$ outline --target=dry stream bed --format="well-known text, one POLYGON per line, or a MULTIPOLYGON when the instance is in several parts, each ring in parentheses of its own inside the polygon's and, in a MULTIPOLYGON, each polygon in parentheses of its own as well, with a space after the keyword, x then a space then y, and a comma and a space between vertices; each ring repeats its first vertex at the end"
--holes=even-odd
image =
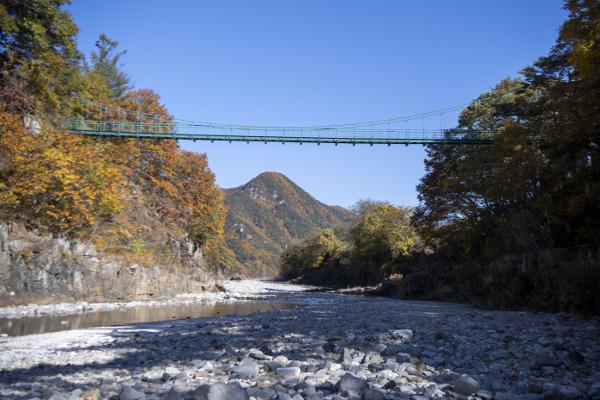
MULTIPOLYGON (((255 300, 304 305, 299 307, 256 314, 172 320, 0 338, 0 397, 11 399, 115 399, 126 400, 149 399, 294 399, 403 399, 420 400, 440 398, 465 399, 600 399, 600 322, 596 319, 585 319, 575 315, 480 310, 461 304, 412 301, 309 292, 305 286, 257 281, 224 282, 228 291, 223 299, 234 303, 255 300)), ((219 302, 219 299, 188 296, 173 302, 219 302)), ((56 314, 61 311, 30 306, 29 311, 19 310, 20 316, 29 312, 56 314)), ((79 304, 87 311, 98 305, 79 304)))

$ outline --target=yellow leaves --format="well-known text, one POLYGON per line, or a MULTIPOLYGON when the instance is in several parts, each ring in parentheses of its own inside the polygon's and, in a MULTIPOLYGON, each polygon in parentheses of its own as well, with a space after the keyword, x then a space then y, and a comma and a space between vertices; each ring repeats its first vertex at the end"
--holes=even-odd
POLYGON ((600 13, 597 2, 593 1, 587 1, 569 0, 565 7, 570 13, 569 18, 563 25, 560 30, 559 43, 573 47, 572 51, 569 55, 569 60, 578 70, 583 78, 592 81, 597 81, 598 77, 600 54, 600 13))
MULTIPOLYGON (((161 122, 170 122, 173 117, 168 112, 164 106, 159 103, 160 97, 157 93, 149 89, 141 89, 136 91, 128 92, 126 95, 122 106, 130 112, 134 113, 138 112, 146 116, 153 115, 161 119, 161 122)), ((146 122, 159 122, 157 121, 150 121, 146 120, 146 122)), ((129 117, 134 118, 134 114, 129 117)))
MULTIPOLYGON (((9 160, 0 172, 3 182, 0 199, 0 209, 7 218, 27 220, 31 224, 43 227, 57 233, 66 233, 76 228, 96 224, 98 218, 119 212, 118 201, 118 190, 120 183, 117 170, 106 162, 103 153, 78 136, 56 132, 43 131, 41 135, 35 137, 27 134, 21 126, 2 124, 2 136, 0 151, 6 155, 9 160)), ((3 115, 0 120, 10 120, 10 116, 3 115)))
POLYGON ((355 248, 355 252, 359 260, 380 265, 409 255, 413 251, 417 251, 416 247, 420 240, 414 228, 410 222, 411 209, 389 205, 379 205, 372 211, 366 213, 361 220, 351 230, 355 248))

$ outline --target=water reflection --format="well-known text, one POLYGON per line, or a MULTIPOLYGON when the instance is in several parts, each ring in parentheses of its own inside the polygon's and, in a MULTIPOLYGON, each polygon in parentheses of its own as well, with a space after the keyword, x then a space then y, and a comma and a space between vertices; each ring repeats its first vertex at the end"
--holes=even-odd
POLYGON ((162 306, 143 306, 113 310, 99 311, 68 315, 9 318, 0 318, 0 332, 12 336, 16 336, 45 333, 66 330, 105 326, 121 325, 144 322, 150 322, 191 318, 216 317, 231 315, 246 315, 284 309, 291 309, 298 305, 283 303, 231 303, 213 304, 191 303, 162 306))

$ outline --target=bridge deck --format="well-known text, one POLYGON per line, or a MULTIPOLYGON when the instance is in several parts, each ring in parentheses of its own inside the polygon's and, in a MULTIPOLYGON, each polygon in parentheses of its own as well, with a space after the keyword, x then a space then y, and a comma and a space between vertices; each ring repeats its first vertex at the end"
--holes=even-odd
POLYGON ((492 144, 492 132, 487 131, 428 129, 387 129, 383 128, 369 129, 360 129, 329 127, 296 127, 236 127, 216 125, 201 125, 190 123, 140 123, 111 121, 67 120, 63 126, 68 132, 87 135, 110 137, 124 137, 191 140, 228 141, 296 143, 370 144, 406 144, 492 144))

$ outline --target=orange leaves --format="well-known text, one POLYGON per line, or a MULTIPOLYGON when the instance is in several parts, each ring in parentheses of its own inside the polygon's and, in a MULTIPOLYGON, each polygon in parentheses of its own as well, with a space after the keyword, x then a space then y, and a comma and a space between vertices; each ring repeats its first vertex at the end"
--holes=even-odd
POLYGON ((190 210, 184 225, 190 238, 197 245, 203 245, 212 237, 221 236, 227 208, 222 203, 223 197, 222 193, 214 184, 214 176, 208 167, 205 155, 179 150, 162 158, 164 162, 160 171, 160 175, 154 175, 153 180, 168 196, 176 209, 183 210, 190 210))
MULTIPOLYGON (((76 233, 87 227, 101 224, 109 216, 120 212, 127 200, 123 189, 126 183, 131 187, 137 187, 144 191, 149 206, 168 229, 186 232, 188 238, 198 247, 204 245, 212 238, 221 236, 226 212, 221 191, 214 184, 214 176, 208 167, 205 155, 182 151, 175 140, 142 139, 95 139, 52 131, 49 123, 44 123, 41 132, 34 136, 25 129, 19 117, 1 113, 0 121, 0 218, 24 221, 30 226, 45 229, 57 234, 76 233)), ((145 123, 155 114, 163 121, 172 119, 164 107, 158 103, 159 96, 150 90, 141 90, 127 94, 123 105, 140 114, 145 123)), ((145 234, 141 235, 133 245, 138 253, 145 234)))
POLYGON ((0 211, 5 219, 21 219, 33 226, 45 228, 55 233, 65 233, 79 227, 97 224, 97 219, 119 211, 118 194, 120 170, 107 163, 101 150, 84 141, 81 137, 44 130, 40 136, 31 136, 14 117, 2 114, 0 149, 5 162, 0 171, 1 182, 0 211))
MULTIPOLYGON (((149 89, 139 89, 139 90, 128 92, 123 101, 121 106, 129 112, 134 113, 139 113, 143 114, 147 117, 150 115, 154 115, 160 118, 162 122, 170 122, 173 118, 164 106, 159 103, 160 97, 157 93, 149 89)), ((159 122, 157 121, 153 121, 146 118, 144 122, 159 122)))

